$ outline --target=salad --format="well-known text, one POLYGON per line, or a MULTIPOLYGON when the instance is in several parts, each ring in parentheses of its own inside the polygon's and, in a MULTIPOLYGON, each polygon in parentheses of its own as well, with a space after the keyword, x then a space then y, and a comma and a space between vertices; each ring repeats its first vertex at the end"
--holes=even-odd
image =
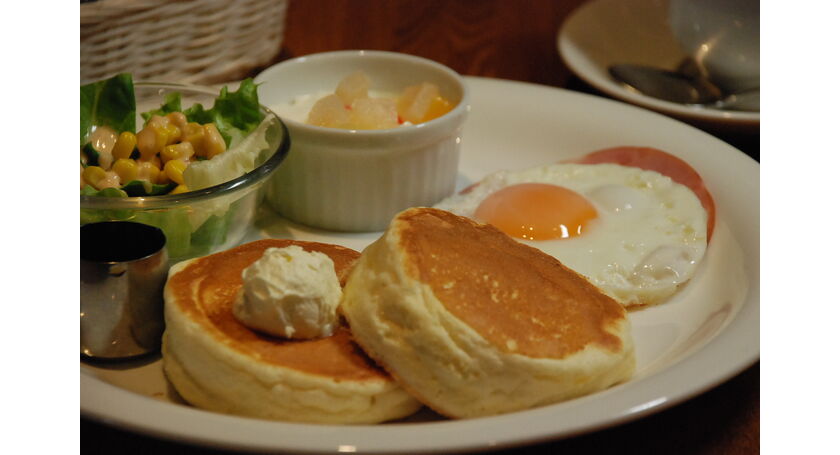
MULTIPOLYGON (((276 152, 284 156, 288 148, 285 130, 278 118, 260 106, 255 82, 246 78, 235 92, 223 87, 209 109, 197 102, 188 107, 181 106, 185 96, 176 88, 161 97, 158 90, 150 90, 144 83, 135 87, 130 74, 121 74, 109 79, 82 86, 80 90, 80 193, 82 197, 81 224, 109 220, 131 220, 160 227, 166 233, 169 256, 175 260, 206 254, 241 237, 245 223, 236 220, 253 217, 257 196, 255 191, 234 190, 206 196, 184 195, 238 178, 262 165, 276 152), (138 114, 137 103, 143 89, 159 101, 138 114)), ((184 86, 185 94, 192 90, 184 86)))
POLYGON ((266 115, 260 110, 255 83, 249 79, 243 81, 238 91, 230 93, 225 86, 212 108, 206 111, 200 103, 186 109, 181 108, 181 92, 172 92, 166 95, 164 104, 158 109, 140 114, 146 123, 135 134, 136 112, 133 81, 130 74, 122 74, 109 79, 83 86, 80 92, 81 116, 80 186, 82 194, 120 197, 176 194, 198 189, 186 183, 184 173, 192 163, 210 159, 226 151, 231 144, 239 142, 259 125, 266 115))

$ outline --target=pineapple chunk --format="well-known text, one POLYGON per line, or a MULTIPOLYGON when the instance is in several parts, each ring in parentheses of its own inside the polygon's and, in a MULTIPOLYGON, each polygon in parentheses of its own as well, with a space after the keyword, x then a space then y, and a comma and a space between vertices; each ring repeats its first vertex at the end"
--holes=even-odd
POLYGON ((440 95, 438 86, 432 83, 425 82, 406 88, 398 99, 373 97, 368 94, 371 81, 364 71, 356 71, 342 79, 333 93, 318 100, 309 111, 307 123, 318 126, 336 128, 367 130, 372 129, 385 129, 398 127, 403 122, 418 124, 437 118, 452 110, 453 106, 448 100, 440 95))
POLYGON ((432 102, 425 116, 422 121, 426 122, 442 116, 452 110, 453 106, 447 99, 440 96, 436 96, 432 102))
POLYGON ((308 117, 307 123, 318 126, 337 128, 348 128, 350 124, 350 114, 339 96, 332 94, 318 100, 312 108, 308 117))
POLYGON ((399 116, 404 120, 416 124, 423 122, 435 98, 439 97, 439 90, 437 86, 428 82, 424 82, 420 84, 407 87, 403 92, 397 103, 399 116))
POLYGON ((341 80, 335 91, 336 95, 341 99, 345 106, 351 106, 356 99, 363 99, 368 98, 368 90, 371 82, 369 77, 362 71, 356 71, 341 80))
POLYGON ((350 123, 352 128, 357 129, 380 129, 393 128, 399 126, 396 102, 394 100, 382 98, 373 99, 369 98, 358 98, 353 102, 350 113, 350 123))

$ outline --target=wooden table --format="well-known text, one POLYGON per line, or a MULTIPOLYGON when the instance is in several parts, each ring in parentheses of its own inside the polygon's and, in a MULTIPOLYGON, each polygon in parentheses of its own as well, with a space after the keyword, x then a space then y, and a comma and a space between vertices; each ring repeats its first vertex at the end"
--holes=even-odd
MULTIPOLYGON (((274 61, 318 52, 346 49, 371 49, 404 52, 436 60, 462 74, 531 82, 595 94, 599 94, 575 77, 558 56, 555 44, 556 34, 562 22, 583 1, 579 0, 456 0, 410 1, 292 0, 288 12, 283 48, 274 61)), ((689 401, 642 420, 578 437, 500 452, 504 454, 546 453, 602 454, 606 453, 719 454, 759 453, 760 367, 758 363, 725 383, 689 401)), ((81 448, 83 453, 226 453, 141 436, 81 419, 81 448)), ((718 136, 755 159, 759 159, 759 135, 718 136)))

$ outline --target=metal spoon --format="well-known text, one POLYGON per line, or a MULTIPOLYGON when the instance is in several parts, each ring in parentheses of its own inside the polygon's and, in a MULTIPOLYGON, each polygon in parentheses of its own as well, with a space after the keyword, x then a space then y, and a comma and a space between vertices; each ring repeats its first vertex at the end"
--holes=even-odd
POLYGON ((613 78, 646 95, 680 104, 695 105, 718 109, 748 111, 759 111, 759 89, 738 93, 726 94, 718 87, 704 76, 701 68, 691 59, 685 59, 675 71, 635 64, 618 64, 612 65, 607 69, 613 78))

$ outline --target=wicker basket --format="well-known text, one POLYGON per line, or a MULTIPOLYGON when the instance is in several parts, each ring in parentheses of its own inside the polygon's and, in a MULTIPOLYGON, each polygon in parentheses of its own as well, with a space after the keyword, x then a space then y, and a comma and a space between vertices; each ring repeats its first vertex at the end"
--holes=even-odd
POLYGON ((124 72, 131 72, 136 80, 149 80, 201 84, 211 84, 241 79, 254 69, 267 64, 280 52, 285 24, 288 0, 101 0, 81 4, 80 31, 81 84, 102 79, 124 72))

